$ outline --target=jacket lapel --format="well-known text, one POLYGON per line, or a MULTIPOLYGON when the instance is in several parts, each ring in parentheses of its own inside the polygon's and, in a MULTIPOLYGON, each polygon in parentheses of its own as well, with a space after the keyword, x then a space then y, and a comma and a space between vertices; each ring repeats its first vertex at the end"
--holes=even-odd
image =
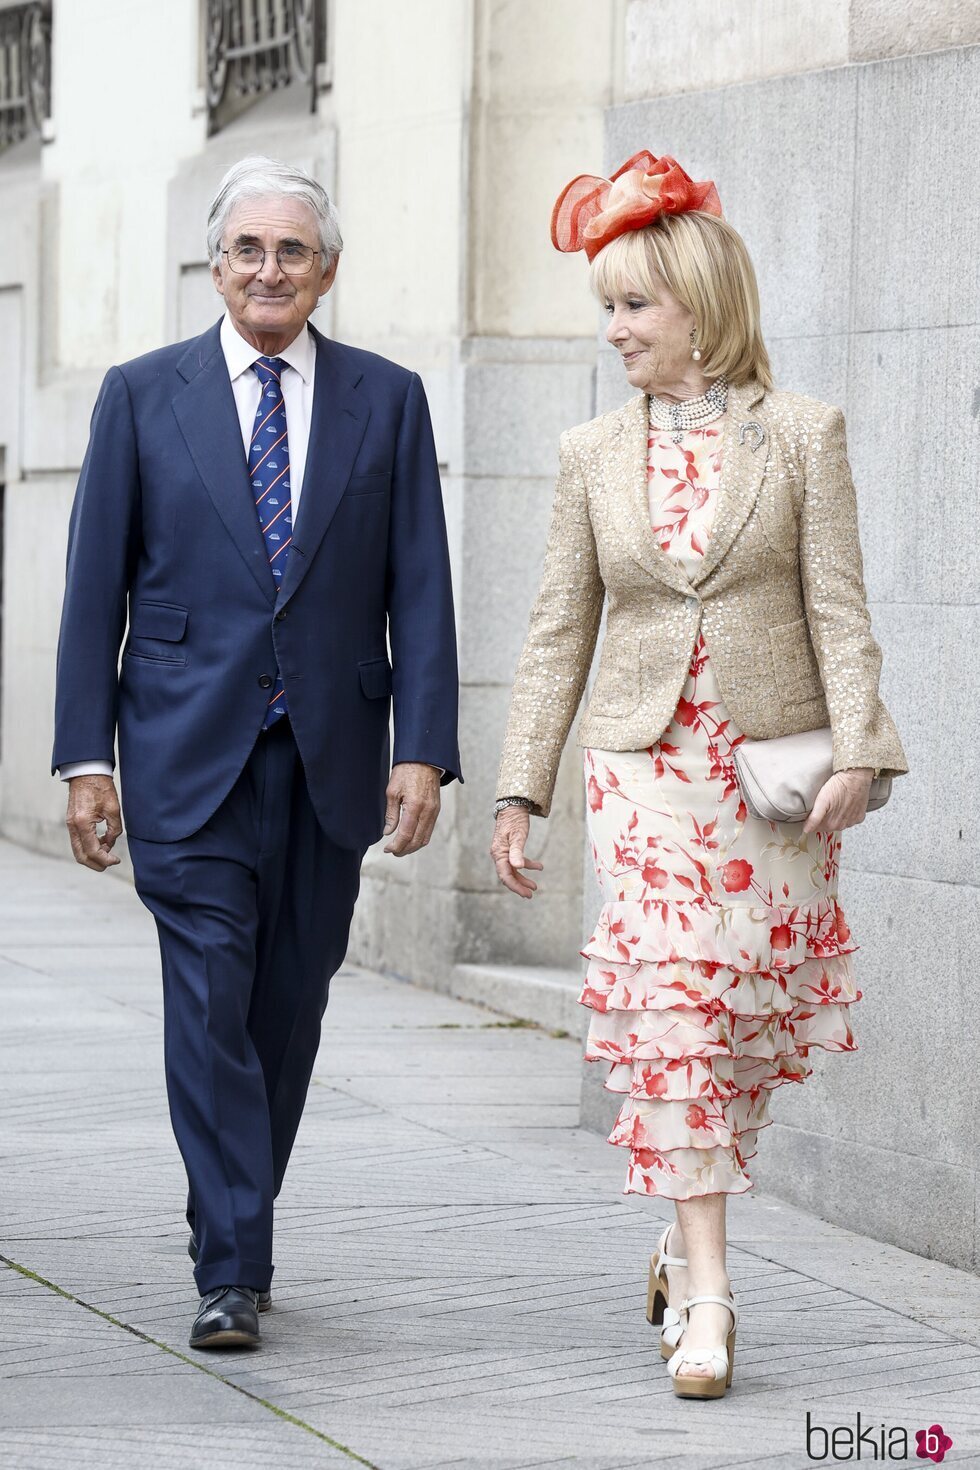
POLYGON ((730 548, 752 511, 758 497, 769 454, 769 435, 764 423, 752 418, 752 411, 764 395, 762 387, 755 379, 729 391, 728 414, 723 437, 721 478, 718 503, 705 554, 692 577, 692 585, 698 586, 712 573, 730 548))
POLYGON ((652 576, 683 592, 689 592, 691 584, 680 566, 659 547, 651 527, 648 492, 648 422, 647 395, 640 394, 628 402, 611 422, 604 462, 606 491, 613 517, 623 534, 632 558, 652 576))
POLYGON ((179 390, 173 401, 173 410, 187 447, 217 512, 264 596, 273 605, 277 590, 269 568, 268 555, 258 521, 232 388, 220 342, 220 322, 191 344, 176 366, 186 385, 179 390))
POLYGON ((371 414, 357 387, 363 374, 343 348, 313 329, 316 346, 316 358, 311 428, 300 501, 287 566, 278 592, 280 606, 296 592, 325 534, 346 489, 371 414))

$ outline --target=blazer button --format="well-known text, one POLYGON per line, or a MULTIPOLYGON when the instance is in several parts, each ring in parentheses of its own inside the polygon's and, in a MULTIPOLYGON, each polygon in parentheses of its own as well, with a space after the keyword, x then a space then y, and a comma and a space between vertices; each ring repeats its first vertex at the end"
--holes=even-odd
POLYGON ((286 618, 287 614, 287 609, 280 609, 275 616, 275 620, 281 622, 286 618))
POLYGON ((274 682, 273 677, 267 674, 264 674, 258 677, 258 683, 261 688, 266 689, 271 688, 274 682))

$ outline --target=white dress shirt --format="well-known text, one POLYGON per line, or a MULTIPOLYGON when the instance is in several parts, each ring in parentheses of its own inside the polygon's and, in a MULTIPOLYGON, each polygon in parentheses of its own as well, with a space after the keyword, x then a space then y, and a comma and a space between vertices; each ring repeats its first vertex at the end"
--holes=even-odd
MULTIPOLYGON (((276 356, 286 363, 289 370, 282 373, 281 381, 287 425, 293 526, 295 530, 301 495, 312 417, 316 349, 315 340, 308 328, 304 327, 296 338, 276 356)), ((251 368, 262 354, 241 336, 226 313, 220 328, 221 344, 233 390, 246 459, 262 390, 260 380, 251 368)))
MULTIPOLYGON (((298 335, 278 356, 288 365, 281 378, 286 417, 290 459, 290 487, 294 530, 299 507, 311 425, 314 388, 316 345, 312 334, 305 325, 298 335)), ((252 435, 252 429, 263 386, 251 367, 262 354, 241 336, 226 311, 220 327, 220 341, 232 387, 246 459, 252 435)), ((103 759, 70 763, 58 768, 62 781, 83 774, 113 774, 113 765, 103 759)))

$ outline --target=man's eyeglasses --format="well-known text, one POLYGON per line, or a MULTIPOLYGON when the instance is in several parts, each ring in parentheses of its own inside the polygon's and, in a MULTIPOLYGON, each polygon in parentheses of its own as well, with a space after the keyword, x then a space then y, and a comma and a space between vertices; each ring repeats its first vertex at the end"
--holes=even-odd
POLYGON ((267 254, 274 253, 281 272, 287 275, 298 276, 308 274, 312 268, 315 258, 320 252, 299 244, 283 245, 273 252, 251 244, 235 245, 220 252, 227 257, 229 268, 236 273, 253 275, 263 268, 267 254))

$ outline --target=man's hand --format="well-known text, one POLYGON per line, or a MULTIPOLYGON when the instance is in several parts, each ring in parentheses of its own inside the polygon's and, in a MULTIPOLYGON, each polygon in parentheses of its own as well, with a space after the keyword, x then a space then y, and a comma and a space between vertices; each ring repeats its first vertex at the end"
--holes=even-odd
POLYGON ((538 887, 531 878, 524 876, 522 869, 542 871, 544 866, 541 862, 527 858, 524 851, 529 834, 530 820, 527 808, 520 806, 504 807, 496 818, 491 853, 499 880, 507 889, 530 900, 538 887))
POLYGON ((857 768, 834 773, 818 793, 813 809, 802 828, 805 834, 818 829, 828 832, 839 831, 863 821, 866 814, 869 795, 874 773, 871 768, 857 768))
POLYGON ((81 775, 70 779, 66 822, 75 859, 78 863, 99 873, 120 862, 120 858, 111 851, 122 831, 121 812, 113 778, 105 775, 81 775), (105 833, 100 837, 96 829, 101 822, 105 824, 105 833))
POLYGON ((420 762, 402 762, 393 766, 386 792, 387 803, 384 835, 396 834, 383 850, 398 857, 412 854, 429 843, 440 809, 440 773, 437 767, 420 762))

